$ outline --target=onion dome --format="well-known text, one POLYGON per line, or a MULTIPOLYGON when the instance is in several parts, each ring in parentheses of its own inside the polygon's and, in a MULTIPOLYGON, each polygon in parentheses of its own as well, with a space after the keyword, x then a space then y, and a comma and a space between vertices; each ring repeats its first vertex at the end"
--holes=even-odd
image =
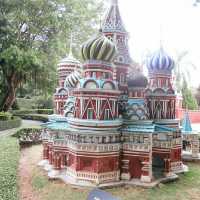
POLYGON ((77 70, 77 71, 72 72, 72 73, 67 76, 64 84, 65 86, 65 88, 74 88, 78 82, 79 80, 80 78, 81 80, 81 72, 77 70))
POLYGON ((85 61, 88 60, 99 60, 107 62, 112 62, 116 52, 116 48, 115 44, 106 37, 102 34, 90 39, 82 45, 82 56, 85 61))
POLYGON ((170 74, 174 66, 174 62, 172 58, 162 49, 164 48, 160 48, 159 51, 155 52, 148 60, 147 62, 147 66, 149 73, 170 74))
POLYGON ((128 87, 141 87, 146 88, 146 87, 148 83, 148 81, 146 77, 142 74, 137 74, 137 75, 128 80, 128 87))

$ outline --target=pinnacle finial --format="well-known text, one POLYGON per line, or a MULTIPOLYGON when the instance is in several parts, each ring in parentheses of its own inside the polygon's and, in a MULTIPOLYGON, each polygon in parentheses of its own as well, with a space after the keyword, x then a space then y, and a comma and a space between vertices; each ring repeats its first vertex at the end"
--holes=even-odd
POLYGON ((163 47, 163 28, 161 23, 160 25, 160 48, 162 51, 163 47))
POLYGON ((118 5, 118 0, 111 0, 111 4, 114 5, 118 5))
POLYGON ((71 57, 73 56, 72 51, 72 47, 73 43, 72 45, 73 41, 73 35, 71 31, 70 41, 70 45, 69 52, 68 56, 71 57))

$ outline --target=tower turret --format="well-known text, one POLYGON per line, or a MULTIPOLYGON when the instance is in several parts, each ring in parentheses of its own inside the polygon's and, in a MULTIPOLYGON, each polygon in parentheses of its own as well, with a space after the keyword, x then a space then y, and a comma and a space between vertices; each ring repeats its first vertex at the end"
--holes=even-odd
POLYGON ((73 83, 75 78, 74 77, 72 74, 75 70, 80 69, 81 63, 76 59, 74 57, 72 53, 72 34, 71 37, 69 54, 64 58, 59 61, 57 70, 58 72, 58 88, 57 86, 56 91, 54 94, 54 101, 55 113, 58 114, 64 114, 64 106, 66 101, 68 97, 68 92, 65 86, 66 86, 65 81, 66 83, 66 77, 71 77, 69 78, 68 79, 69 85, 73 83))
POLYGON ((176 97, 172 82, 172 70, 174 66, 174 62, 172 58, 162 49, 164 48, 161 48, 151 56, 147 62, 148 73, 149 77, 149 83, 147 87, 146 94, 147 101, 149 110, 149 113, 150 119, 174 119, 175 117, 175 107, 176 97))
POLYGON ((102 31, 105 36, 116 44, 117 50, 117 52, 114 59, 115 68, 114 69, 114 80, 118 80, 119 82, 119 88, 122 94, 127 94, 127 77, 128 69, 130 65, 131 59, 130 59, 128 43, 128 34, 123 23, 120 13, 118 4, 118 0, 111 0, 111 4, 106 16, 103 22, 102 27, 102 31))
POLYGON ((75 106, 74 117, 68 120, 72 128, 76 128, 83 129, 86 127, 95 130, 113 129, 115 130, 119 128, 121 124, 121 120, 119 120, 118 105, 118 101, 120 92, 117 84, 113 79, 113 66, 112 62, 116 52, 116 48, 115 44, 106 37, 102 33, 97 36, 89 40, 83 44, 82 49, 82 56, 84 60, 83 69, 83 78, 79 80, 79 85, 73 91, 73 95, 76 99, 75 106))

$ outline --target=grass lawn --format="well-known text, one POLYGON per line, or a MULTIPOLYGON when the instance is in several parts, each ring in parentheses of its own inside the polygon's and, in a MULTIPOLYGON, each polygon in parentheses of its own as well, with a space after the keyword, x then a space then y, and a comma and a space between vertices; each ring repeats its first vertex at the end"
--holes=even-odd
MULTIPOLYGON (((137 187, 129 186, 118 188, 108 189, 107 191, 111 193, 115 196, 121 198, 121 200, 200 200, 200 164, 196 163, 189 163, 190 172, 181 175, 179 180, 171 183, 165 184, 160 184, 160 186, 152 189, 145 189, 137 187)), ((30 181, 27 181, 33 189, 35 199, 40 200, 65 200, 63 199, 72 200, 86 200, 90 189, 77 189, 73 188, 69 185, 67 185, 60 181, 49 181, 46 174, 42 169, 37 166, 38 161, 41 159, 42 147, 37 145, 29 148, 24 153, 25 157, 26 169, 29 169, 30 173, 30 181)), ((10 137, 0 138, 0 200, 19 200, 18 196, 17 177, 17 170, 19 157, 20 155, 18 143, 16 139, 10 137)))
POLYGON ((0 138, 0 200, 18 200, 18 196, 17 177, 17 170, 20 153, 17 139, 9 137, 4 137, 0 138))
MULTIPOLYGON (((122 200, 200 200, 200 164, 196 163, 189 164, 190 172, 180 175, 180 179, 178 181, 166 184, 160 184, 160 186, 152 189, 145 189, 137 187, 129 186, 124 187, 120 188, 107 189, 107 191, 111 193, 115 196, 120 198, 122 200)), ((39 195, 39 199, 46 200, 61 200, 65 199, 70 200, 86 200, 88 195, 89 191, 88 189, 75 189, 59 181, 48 181, 48 179, 44 173, 41 169, 35 168, 32 179, 32 185, 35 192, 39 195)))

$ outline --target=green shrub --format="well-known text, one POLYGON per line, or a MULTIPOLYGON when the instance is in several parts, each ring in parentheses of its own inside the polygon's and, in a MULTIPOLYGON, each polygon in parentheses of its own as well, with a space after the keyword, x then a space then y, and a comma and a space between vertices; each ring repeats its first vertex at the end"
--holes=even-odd
POLYGON ((38 109, 52 109, 53 107, 53 102, 52 97, 46 97, 48 98, 41 96, 37 97, 36 98, 36 104, 38 109))
POLYGON ((13 135, 11 136, 18 138, 19 140, 19 142, 20 146, 29 145, 38 144, 42 142, 41 134, 42 132, 42 128, 23 128, 18 131, 13 135))
POLYGON ((21 122, 22 120, 18 117, 13 117, 12 119, 5 121, 0 121, 0 131, 1 131, 9 129, 16 128, 21 126, 21 122))
POLYGON ((20 110, 13 110, 12 113, 16 116, 30 114, 44 114, 49 115, 53 114, 53 109, 29 109, 25 110, 27 109, 24 109, 20 110))
POLYGON ((23 119, 32 120, 46 122, 48 121, 48 116, 39 114, 20 114, 16 115, 23 119))
POLYGON ((0 139, 0 199, 3 200, 17 200, 19 199, 17 183, 17 173, 19 157, 20 156, 19 145, 16 139, 14 138, 9 137, 5 137, 5 138, 0 139))
POLYGON ((37 112, 37 110, 33 109, 23 109, 21 110, 14 110, 12 111, 13 115, 18 116, 18 115, 31 114, 36 114, 37 112))
POLYGON ((38 109, 37 112, 39 114, 45 114, 49 115, 53 114, 53 109, 38 109))
POLYGON ((33 134, 31 133, 35 134, 42 131, 42 128, 23 128, 19 130, 14 134, 13 133, 12 137, 15 137, 19 139, 20 138, 24 137, 26 135, 33 134))
POLYGON ((0 112, 0 121, 5 121, 10 120, 12 115, 10 113, 6 112, 0 112))
POLYGON ((53 107, 53 102, 52 97, 36 96, 30 99, 29 98, 27 95, 25 98, 17 98, 17 102, 19 106, 20 109, 26 109, 24 110, 29 109, 52 109, 53 107))
POLYGON ((21 98, 17 98, 17 102, 20 109, 24 110, 33 109, 31 108, 36 108, 37 107, 35 99, 29 99, 21 98))

